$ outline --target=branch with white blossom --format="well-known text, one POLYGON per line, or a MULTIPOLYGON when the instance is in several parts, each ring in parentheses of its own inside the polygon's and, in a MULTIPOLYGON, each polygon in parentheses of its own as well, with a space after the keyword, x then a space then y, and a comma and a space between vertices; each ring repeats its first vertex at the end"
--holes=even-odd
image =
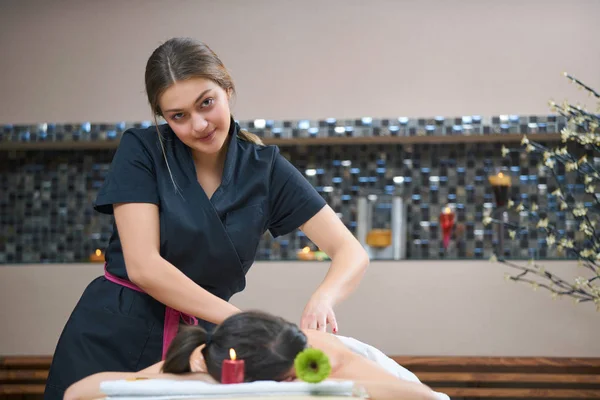
MULTIPOLYGON (((526 218, 528 226, 523 226, 512 221, 494 219, 489 211, 483 215, 483 225, 498 224, 507 228, 511 239, 537 231, 546 233, 545 241, 549 248, 554 246, 559 254, 565 252, 575 257, 590 277, 577 277, 573 283, 548 271, 531 259, 526 267, 501 257, 500 260, 493 254, 490 261, 499 262, 520 271, 517 275, 505 275, 508 280, 530 284, 536 289, 543 288, 551 292, 553 297, 564 296, 572 297, 576 302, 594 302, 600 312, 600 288, 597 284, 600 280, 600 231, 597 227, 600 217, 600 195, 597 188, 600 183, 600 168, 597 160, 600 159, 600 101, 598 105, 598 115, 587 111, 585 106, 574 106, 566 102, 560 105, 550 101, 551 109, 566 117, 567 125, 561 132, 562 147, 551 149, 524 136, 519 149, 512 149, 502 146, 502 156, 507 157, 511 152, 539 156, 542 161, 537 169, 549 171, 556 188, 548 195, 556 198, 560 211, 568 213, 579 226, 579 232, 570 237, 568 232, 550 221, 549 216, 554 210, 542 210, 538 204, 521 202, 517 205, 511 198, 508 202, 507 211, 513 211, 526 218), (559 176, 558 165, 564 166, 564 171, 568 174, 576 174, 578 182, 583 182, 584 193, 577 194, 568 187, 564 176, 559 176), (577 156, 568 151, 567 141, 573 143, 579 151, 577 156)), ((593 97, 600 98, 597 92, 572 76, 564 74, 570 81, 584 89, 593 97)))

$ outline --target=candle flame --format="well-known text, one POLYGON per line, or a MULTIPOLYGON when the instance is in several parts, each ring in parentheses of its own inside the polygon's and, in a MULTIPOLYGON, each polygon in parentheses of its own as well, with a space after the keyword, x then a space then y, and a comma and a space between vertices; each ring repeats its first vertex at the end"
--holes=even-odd
POLYGON ((100 249, 96 249, 95 252, 96 256, 100 256, 102 253, 100 249))
POLYGON ((446 207, 444 210, 444 214, 450 214, 451 212, 451 211, 450 207, 446 207))
POLYGON ((310 248, 308 246, 304 248, 303 247, 302 252, 306 254, 310 252, 310 248))
POLYGON ((502 172, 499 172, 498 175, 499 178, 502 178, 504 176, 502 172))
POLYGON ((236 359, 236 353, 234 349, 232 347, 229 352, 230 354, 230 359, 233 361, 237 360, 236 359))

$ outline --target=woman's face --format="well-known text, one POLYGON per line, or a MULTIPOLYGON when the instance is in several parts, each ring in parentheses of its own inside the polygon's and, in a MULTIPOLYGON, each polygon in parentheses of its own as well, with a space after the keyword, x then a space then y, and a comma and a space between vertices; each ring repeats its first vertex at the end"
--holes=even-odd
POLYGON ((294 367, 292 367, 281 379, 281 381, 288 382, 295 381, 299 380, 297 378, 296 372, 294 367))
POLYGON ((213 81, 201 78, 194 78, 189 80, 176 82, 166 90, 160 97, 159 106, 163 116, 178 138, 195 152, 208 155, 218 153, 226 141, 230 127, 230 111, 229 104, 230 94, 213 81))

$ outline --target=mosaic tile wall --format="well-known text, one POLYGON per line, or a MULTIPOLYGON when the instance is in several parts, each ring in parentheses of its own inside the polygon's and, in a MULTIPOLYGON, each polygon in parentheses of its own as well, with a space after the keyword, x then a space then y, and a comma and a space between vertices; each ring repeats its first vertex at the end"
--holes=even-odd
MULTIPOLYGON (((413 119, 405 117, 382 119, 375 119, 368 117, 352 120, 331 118, 324 120, 278 121, 260 119, 249 121, 240 121, 240 126, 264 138, 282 138, 362 137, 377 136, 439 136, 474 135, 559 132, 565 125, 564 118, 554 115, 533 116, 504 115, 491 117, 467 116, 455 118, 438 117, 413 119)), ((134 122, 123 122, 108 124, 93 124, 88 122, 75 124, 61 124, 43 123, 32 125, 4 125, 0 131, 0 144, 43 142, 96 141, 116 141, 123 131, 131 127, 146 127, 151 125, 152 121, 134 122)))
MULTIPOLYGON (((501 156, 502 143, 454 144, 295 146, 281 146, 282 152, 306 176, 355 234, 357 226, 357 196, 368 196, 376 204, 371 228, 390 228, 390 197, 401 196, 408 206, 406 253, 408 259, 487 258, 492 254, 497 238, 491 226, 484 227, 481 221, 485 207, 493 207, 493 194, 486 177, 498 166, 508 166, 514 181, 510 196, 517 201, 533 201, 550 211, 550 220, 575 235, 577 229, 549 194, 555 189, 552 178, 537 174, 538 161, 513 153, 507 159, 501 156), (443 249, 438 217, 441 210, 448 203, 456 204, 457 223, 449 248, 443 249)), ((105 247, 112 229, 112 218, 93 211, 92 204, 108 170, 114 150, 16 150, 0 152, 0 263, 86 262, 95 249, 105 247)), ((310 244, 307 238, 300 231, 275 239, 266 233, 258 252, 258 260, 294 260, 298 250, 310 244)), ((557 256, 552 249, 548 249, 542 236, 533 232, 513 242, 505 231, 505 256, 517 258, 552 258, 557 256)), ((560 169, 559 174, 573 193, 584 193, 584 185, 560 169)), ((366 121, 352 121, 353 132, 359 131, 366 121)), ((415 135, 421 125, 426 130, 427 123, 415 121, 415 135)), ((389 131, 389 119, 387 124, 381 121, 376 122, 389 131)), ((520 132, 523 126, 513 123, 514 128, 520 132)), ((261 130, 271 129, 266 125, 254 128, 261 130)), ((23 129, 11 127, 4 133, 23 129)), ((523 129, 533 129, 530 121, 523 129)), ((373 125, 367 134, 375 134, 373 125)), ((302 129, 307 131, 312 127, 303 125, 302 129)), ((319 132, 330 128, 322 126, 319 132)))

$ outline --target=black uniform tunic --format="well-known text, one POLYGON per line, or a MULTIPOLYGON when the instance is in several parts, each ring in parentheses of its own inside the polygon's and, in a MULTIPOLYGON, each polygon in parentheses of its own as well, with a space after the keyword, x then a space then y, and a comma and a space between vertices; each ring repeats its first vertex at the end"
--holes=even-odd
MULTIPOLYGON (((225 300, 245 288, 245 275, 254 261, 257 248, 262 235, 268 229, 274 237, 293 231, 313 216, 325 205, 325 201, 299 171, 282 156, 276 146, 260 146, 238 138, 239 126, 232 120, 228 138, 229 142, 221 184, 210 199, 197 180, 195 167, 190 149, 178 139, 168 125, 160 126, 169 172, 156 127, 128 130, 123 135, 105 182, 97 197, 95 210, 111 215, 115 203, 135 202, 157 204, 160 216, 160 254, 204 289, 225 300)), ((148 295, 119 285, 100 277, 90 283, 72 313, 58 341, 46 388, 45 399, 61 399, 68 385, 93 373, 104 371, 138 371, 161 360, 165 306, 148 295)), ((123 279, 128 278, 116 224, 106 251, 106 267, 109 273, 123 279)), ((212 324, 200 321, 209 330, 212 324)))

